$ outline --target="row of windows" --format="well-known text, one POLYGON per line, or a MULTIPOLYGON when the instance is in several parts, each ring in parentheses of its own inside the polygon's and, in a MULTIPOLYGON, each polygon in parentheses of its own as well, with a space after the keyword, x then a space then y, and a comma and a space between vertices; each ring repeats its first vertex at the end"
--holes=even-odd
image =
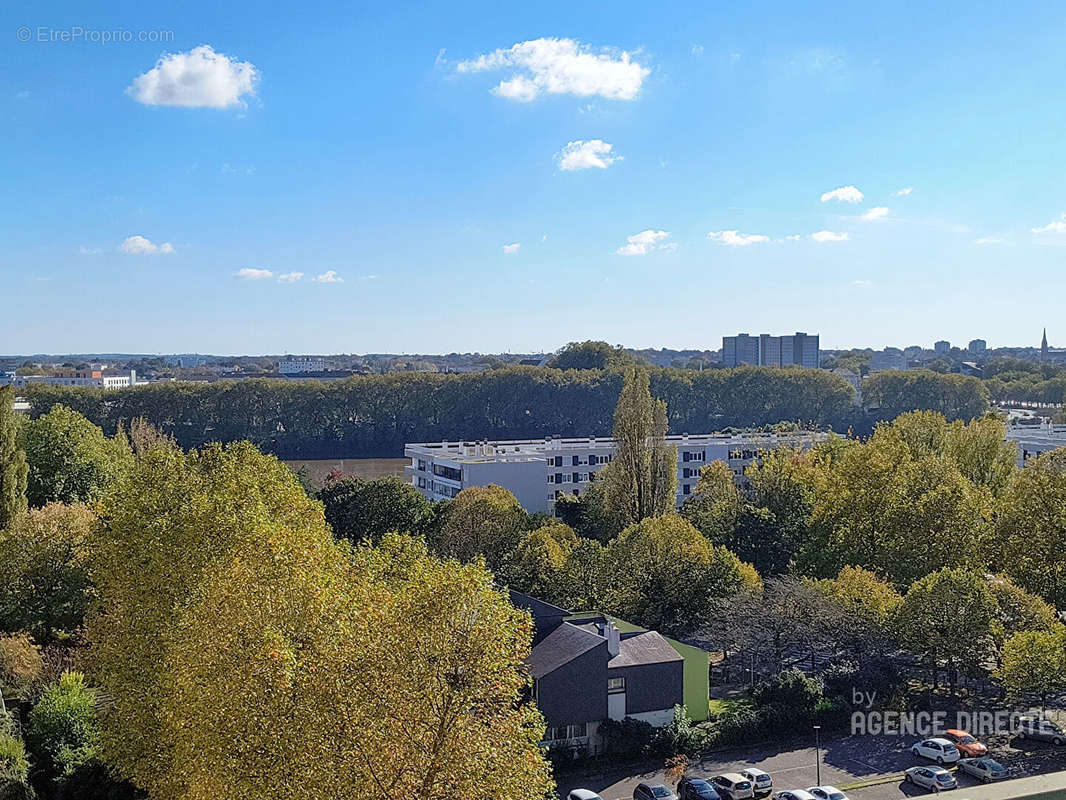
MULTIPOLYGON (((610 454, 602 455, 591 454, 585 459, 577 455, 570 456, 570 466, 606 464, 613 460, 614 455, 610 454)), ((549 463, 556 467, 560 467, 564 465, 565 456, 554 456, 554 458, 549 458, 549 463)))
POLYGON ((682 454, 682 462, 688 462, 692 461, 701 462, 705 461, 705 452, 701 450, 697 451, 684 451, 682 454))
POLYGON ((558 726, 550 726, 546 728, 543 742, 561 741, 571 739, 583 738, 587 736, 587 723, 579 723, 570 725, 558 726))
POLYGON ((462 474, 461 469, 435 464, 433 466, 433 473, 434 475, 456 481, 462 481, 462 474))
POLYGON ((549 473, 547 476, 547 483, 552 484, 578 483, 587 482, 596 474, 594 472, 584 473, 573 472, 575 473, 549 473))

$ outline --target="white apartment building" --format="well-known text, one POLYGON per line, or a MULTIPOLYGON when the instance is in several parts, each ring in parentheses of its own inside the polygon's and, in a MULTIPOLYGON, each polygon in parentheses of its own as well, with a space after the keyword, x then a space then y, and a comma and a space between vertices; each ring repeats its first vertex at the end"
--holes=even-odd
MULTIPOLYGON (((553 513, 556 498, 563 494, 579 495, 586 491, 597 470, 612 460, 616 451, 615 439, 607 437, 549 438, 503 441, 417 443, 405 445, 405 456, 412 460, 404 470, 412 485, 431 501, 454 498, 461 490, 477 486, 498 485, 511 491, 527 511, 553 513)), ((783 433, 721 433, 667 436, 667 443, 677 447, 677 505, 694 492, 700 469, 714 460, 722 460, 730 466, 738 482, 742 481, 744 469, 767 451, 783 447, 808 448, 829 435, 821 432, 799 431, 783 433)))
POLYGON ((317 372, 324 372, 326 369, 326 361, 323 357, 305 356, 289 356, 279 362, 278 372, 285 375, 317 372))
POLYGON ((63 372, 52 375, 38 375, 16 376, 13 380, 13 385, 22 387, 35 383, 70 386, 100 388, 110 390, 130 387, 137 384, 136 370, 120 371, 108 371, 101 369, 89 369, 63 372))

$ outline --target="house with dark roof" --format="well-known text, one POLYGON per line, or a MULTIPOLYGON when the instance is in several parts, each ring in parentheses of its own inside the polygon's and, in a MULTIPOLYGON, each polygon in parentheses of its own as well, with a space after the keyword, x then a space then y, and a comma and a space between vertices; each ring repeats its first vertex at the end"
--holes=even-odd
MULTIPOLYGON (((547 724, 544 746, 571 749, 575 755, 598 753, 600 748, 599 725, 607 719, 620 720, 631 717, 661 728, 672 720, 674 706, 685 704, 685 658, 667 639, 655 631, 636 629, 623 632, 612 618, 599 614, 576 614, 512 590, 512 603, 531 612, 535 626, 533 645, 525 665, 533 680, 533 697, 547 724)), ((706 710, 706 686, 704 682, 702 706, 706 710)))

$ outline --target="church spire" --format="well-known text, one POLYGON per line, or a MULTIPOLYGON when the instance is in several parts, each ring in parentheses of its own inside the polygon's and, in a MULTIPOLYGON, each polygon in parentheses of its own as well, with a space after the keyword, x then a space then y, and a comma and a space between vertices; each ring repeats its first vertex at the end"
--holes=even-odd
POLYGON ((1048 354, 1048 345, 1046 331, 1046 326, 1043 331, 1043 335, 1041 345, 1041 360, 1046 362, 1048 354))

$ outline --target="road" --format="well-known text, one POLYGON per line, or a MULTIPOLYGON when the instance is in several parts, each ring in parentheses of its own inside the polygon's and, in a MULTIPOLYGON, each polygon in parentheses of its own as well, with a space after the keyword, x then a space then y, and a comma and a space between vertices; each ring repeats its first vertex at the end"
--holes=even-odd
MULTIPOLYGON (((843 787, 863 781, 898 776, 908 767, 927 762, 910 755, 913 738, 864 736, 831 738, 821 744, 820 783, 843 787)), ((778 746, 764 744, 713 753, 690 765, 689 774, 706 777, 750 767, 756 767, 772 774, 776 791, 814 786, 819 782, 815 748, 786 744, 778 746)), ((572 788, 586 788, 598 792, 604 800, 631 800, 634 787, 641 782, 669 783, 660 769, 634 775, 625 769, 591 774, 560 775, 558 779, 561 798, 572 788)), ((1017 775, 1050 772, 1063 769, 1066 764, 1066 749, 1031 742, 1025 744, 1026 750, 1003 744, 993 754, 1017 775)), ((925 791, 906 785, 899 779, 877 785, 847 790, 850 800, 899 800, 903 797, 925 795, 925 791)), ((958 775, 960 788, 976 786, 978 782, 967 775, 958 775)))

